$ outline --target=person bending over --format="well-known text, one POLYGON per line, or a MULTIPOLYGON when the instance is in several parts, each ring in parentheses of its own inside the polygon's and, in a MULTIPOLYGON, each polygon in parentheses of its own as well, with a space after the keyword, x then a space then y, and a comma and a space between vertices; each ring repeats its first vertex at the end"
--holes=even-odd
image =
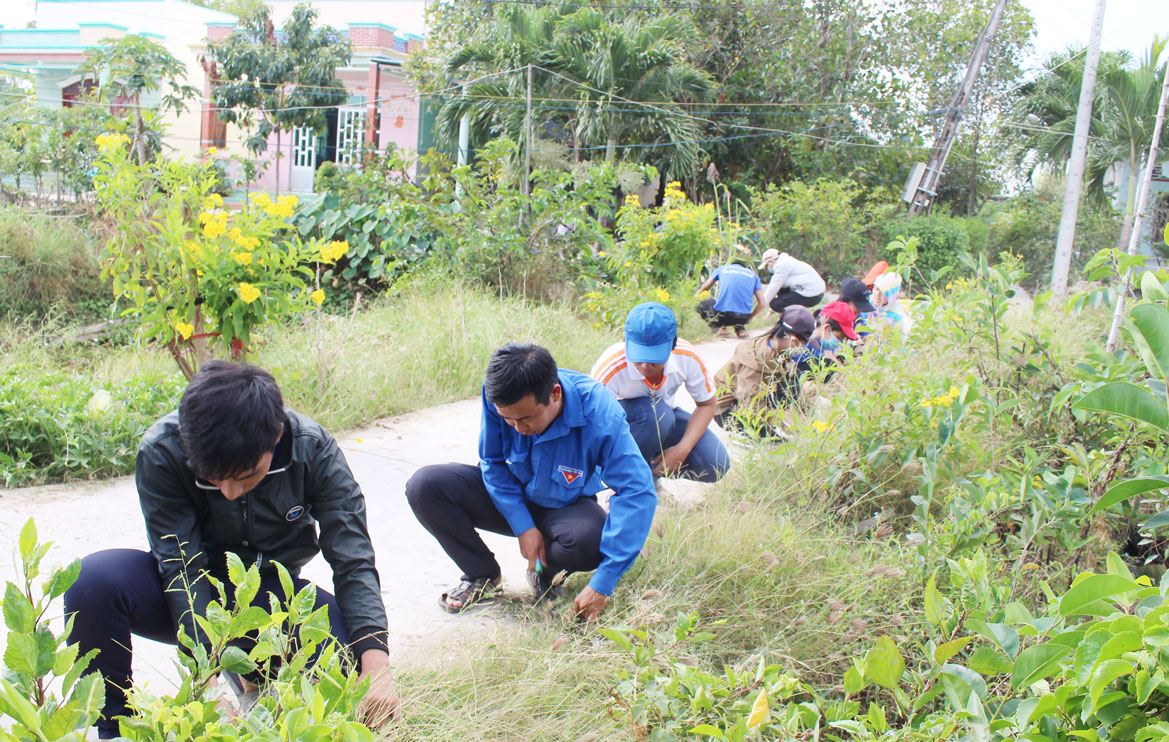
POLYGON ((621 409, 602 385, 577 372, 559 369, 549 351, 536 345, 513 343, 497 349, 490 360, 482 392, 482 420, 479 443, 479 467, 455 463, 422 467, 406 483, 406 497, 416 517, 463 573, 458 585, 440 597, 441 608, 456 613, 493 594, 501 582, 501 569, 476 529, 517 537, 521 555, 528 561, 528 578, 538 602, 555 596, 557 574, 596 571, 574 600, 575 614, 593 621, 605 608, 613 589, 641 552, 658 503, 652 477, 630 433, 621 409), (608 513, 597 501, 596 492, 612 488, 608 513))
POLYGON ((781 314, 787 306, 796 305, 815 307, 823 298, 826 287, 824 280, 812 266, 772 247, 763 253, 759 270, 769 269, 772 275, 764 292, 764 299, 768 304, 770 311, 781 314))
POLYGON ((699 297, 718 283, 717 297, 704 299, 697 305, 697 312, 712 329, 724 334, 726 326, 733 326, 737 337, 747 338, 746 326, 766 308, 760 279, 756 273, 747 267, 733 262, 716 268, 698 290, 699 297))
POLYGON ((615 344, 603 352, 590 374, 610 390, 625 411, 633 437, 656 476, 675 474, 702 482, 715 482, 730 468, 730 458, 723 444, 709 428, 715 412, 714 384, 696 348, 677 337, 675 316, 668 307, 657 303, 643 303, 634 307, 627 315, 623 343, 615 344), (684 384, 695 403, 695 410, 692 415, 676 406, 676 394, 684 384))
MULTIPOLYGON (((118 736, 117 717, 129 714, 125 691, 131 686, 132 634, 175 645, 180 624, 191 638, 207 643, 197 621, 217 594, 208 577, 229 585, 226 554, 235 553, 247 565, 259 565, 262 581, 254 605, 267 608, 269 593, 286 600, 273 564, 279 562, 293 575, 296 591, 309 583, 298 576, 299 570, 320 551, 332 568, 335 596, 317 587, 317 607, 327 606, 332 635, 351 652, 362 677, 373 679, 361 706, 367 724, 379 726, 398 710, 398 695, 389 671, 386 616, 366 522, 365 499, 334 439, 317 423, 284 407, 279 387, 268 371, 248 365, 215 361, 206 363, 186 388, 177 411, 164 416, 145 433, 136 454, 135 479, 150 550, 112 549, 85 556, 78 579, 64 596, 66 614, 75 617, 70 640, 83 655, 95 648, 100 651, 90 667, 106 680, 106 702, 97 725, 100 740, 118 736)), ((250 689, 263 678, 232 679, 250 689)))

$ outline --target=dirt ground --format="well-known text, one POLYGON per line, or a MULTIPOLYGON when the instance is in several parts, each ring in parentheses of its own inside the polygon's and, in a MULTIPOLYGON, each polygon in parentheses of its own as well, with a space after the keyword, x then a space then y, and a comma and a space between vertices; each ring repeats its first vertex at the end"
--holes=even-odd
MULTIPOLYGON (((505 629, 505 625, 488 611, 455 617, 444 612, 436 605, 439 595, 457 582, 459 574, 431 536, 416 522, 403 495, 406 481, 422 465, 451 462, 476 463, 481 404, 474 398, 378 421, 374 425, 339 437, 339 442, 366 497, 370 531, 374 543, 389 625, 390 644, 396 662, 409 662, 443 653, 446 639, 505 629)), ((41 539, 54 542, 46 563, 65 563, 95 551, 116 547, 148 549, 132 477, 104 481, 0 491, 0 583, 16 579, 15 544, 19 530, 29 517, 35 518, 41 539)), ((135 682, 162 694, 177 681, 173 648, 135 636, 135 682)), ((525 566, 514 539, 485 533, 503 568, 505 589, 519 593, 526 591, 525 566)), ((712 376, 733 352, 734 340, 717 340, 699 345, 712 376)), ((331 589, 331 571, 319 556, 303 569, 303 576, 331 589)), ((673 482, 666 489, 681 499, 700 497, 703 485, 673 482)), ((678 394, 681 406, 693 407, 684 390, 678 394)))

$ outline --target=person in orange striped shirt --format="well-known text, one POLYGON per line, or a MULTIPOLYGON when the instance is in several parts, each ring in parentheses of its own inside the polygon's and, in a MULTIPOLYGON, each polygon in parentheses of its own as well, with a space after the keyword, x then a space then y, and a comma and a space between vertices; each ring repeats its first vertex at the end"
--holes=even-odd
POLYGON ((713 381, 696 348, 688 342, 677 337, 676 317, 668 307, 656 302, 636 305, 627 315, 624 342, 615 344, 603 352, 590 374, 614 394, 625 411, 633 437, 657 478, 668 473, 704 482, 716 482, 730 468, 730 459, 725 447, 709 428, 715 412, 716 401, 713 381), (692 415, 676 406, 676 393, 684 384, 697 405, 692 415))

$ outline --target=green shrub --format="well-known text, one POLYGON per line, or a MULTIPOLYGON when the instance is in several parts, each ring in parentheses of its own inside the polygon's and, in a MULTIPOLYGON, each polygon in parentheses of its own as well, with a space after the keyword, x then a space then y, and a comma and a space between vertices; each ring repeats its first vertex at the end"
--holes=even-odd
MULTIPOLYGON (((981 215, 988 226, 988 253, 996 255, 1006 250, 1021 257, 1030 276, 1029 287, 1044 284, 1050 276, 1063 200, 1062 189, 1051 183, 1043 183, 1034 190, 1003 202, 988 204, 981 215)), ((1098 204, 1086 199, 1081 205, 1077 220, 1070 275, 1073 281, 1088 260, 1101 249, 1114 247, 1119 234, 1121 217, 1109 204, 1098 204)))
POLYGON ((971 239, 966 219, 936 214, 913 218, 902 217, 886 221, 883 225, 884 238, 888 241, 900 236, 917 237, 919 241, 917 267, 928 280, 935 272, 945 267, 958 268, 964 256, 971 254, 971 239))
POLYGON ((762 249, 775 248, 812 264, 826 279, 837 279, 864 273, 872 262, 883 257, 872 249, 871 231, 894 209, 891 197, 881 189, 866 189, 851 180, 832 180, 822 179, 811 184, 795 181, 778 188, 771 186, 753 198, 753 211, 762 249))
POLYGON ((85 372, 70 373, 54 372, 35 366, 16 367, 0 372, 0 483, 7 487, 56 479, 90 478, 119 475, 131 471, 140 437, 155 420, 176 407, 183 385, 181 375, 147 375, 132 377, 119 384, 101 385, 85 372))
POLYGON ((318 194, 323 194, 333 189, 341 178, 342 174, 336 163, 330 161, 326 161, 321 163, 316 172, 314 178, 314 192, 318 194))
POLYGON ((0 318, 9 320, 40 319, 55 313, 74 318, 92 318, 105 312, 112 300, 111 292, 100 279, 98 257, 100 247, 93 235, 73 219, 43 216, 15 207, 2 207, 0 211, 0 318))

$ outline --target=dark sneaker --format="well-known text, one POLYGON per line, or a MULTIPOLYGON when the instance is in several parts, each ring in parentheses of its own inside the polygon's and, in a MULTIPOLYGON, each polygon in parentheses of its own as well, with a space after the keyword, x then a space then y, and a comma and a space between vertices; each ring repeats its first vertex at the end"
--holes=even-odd
POLYGON ((526 575, 528 583, 533 592, 534 602, 538 605, 546 601, 556 601, 564 597, 566 593, 561 581, 557 580, 555 575, 546 569, 538 573, 533 570, 527 570, 526 575))

